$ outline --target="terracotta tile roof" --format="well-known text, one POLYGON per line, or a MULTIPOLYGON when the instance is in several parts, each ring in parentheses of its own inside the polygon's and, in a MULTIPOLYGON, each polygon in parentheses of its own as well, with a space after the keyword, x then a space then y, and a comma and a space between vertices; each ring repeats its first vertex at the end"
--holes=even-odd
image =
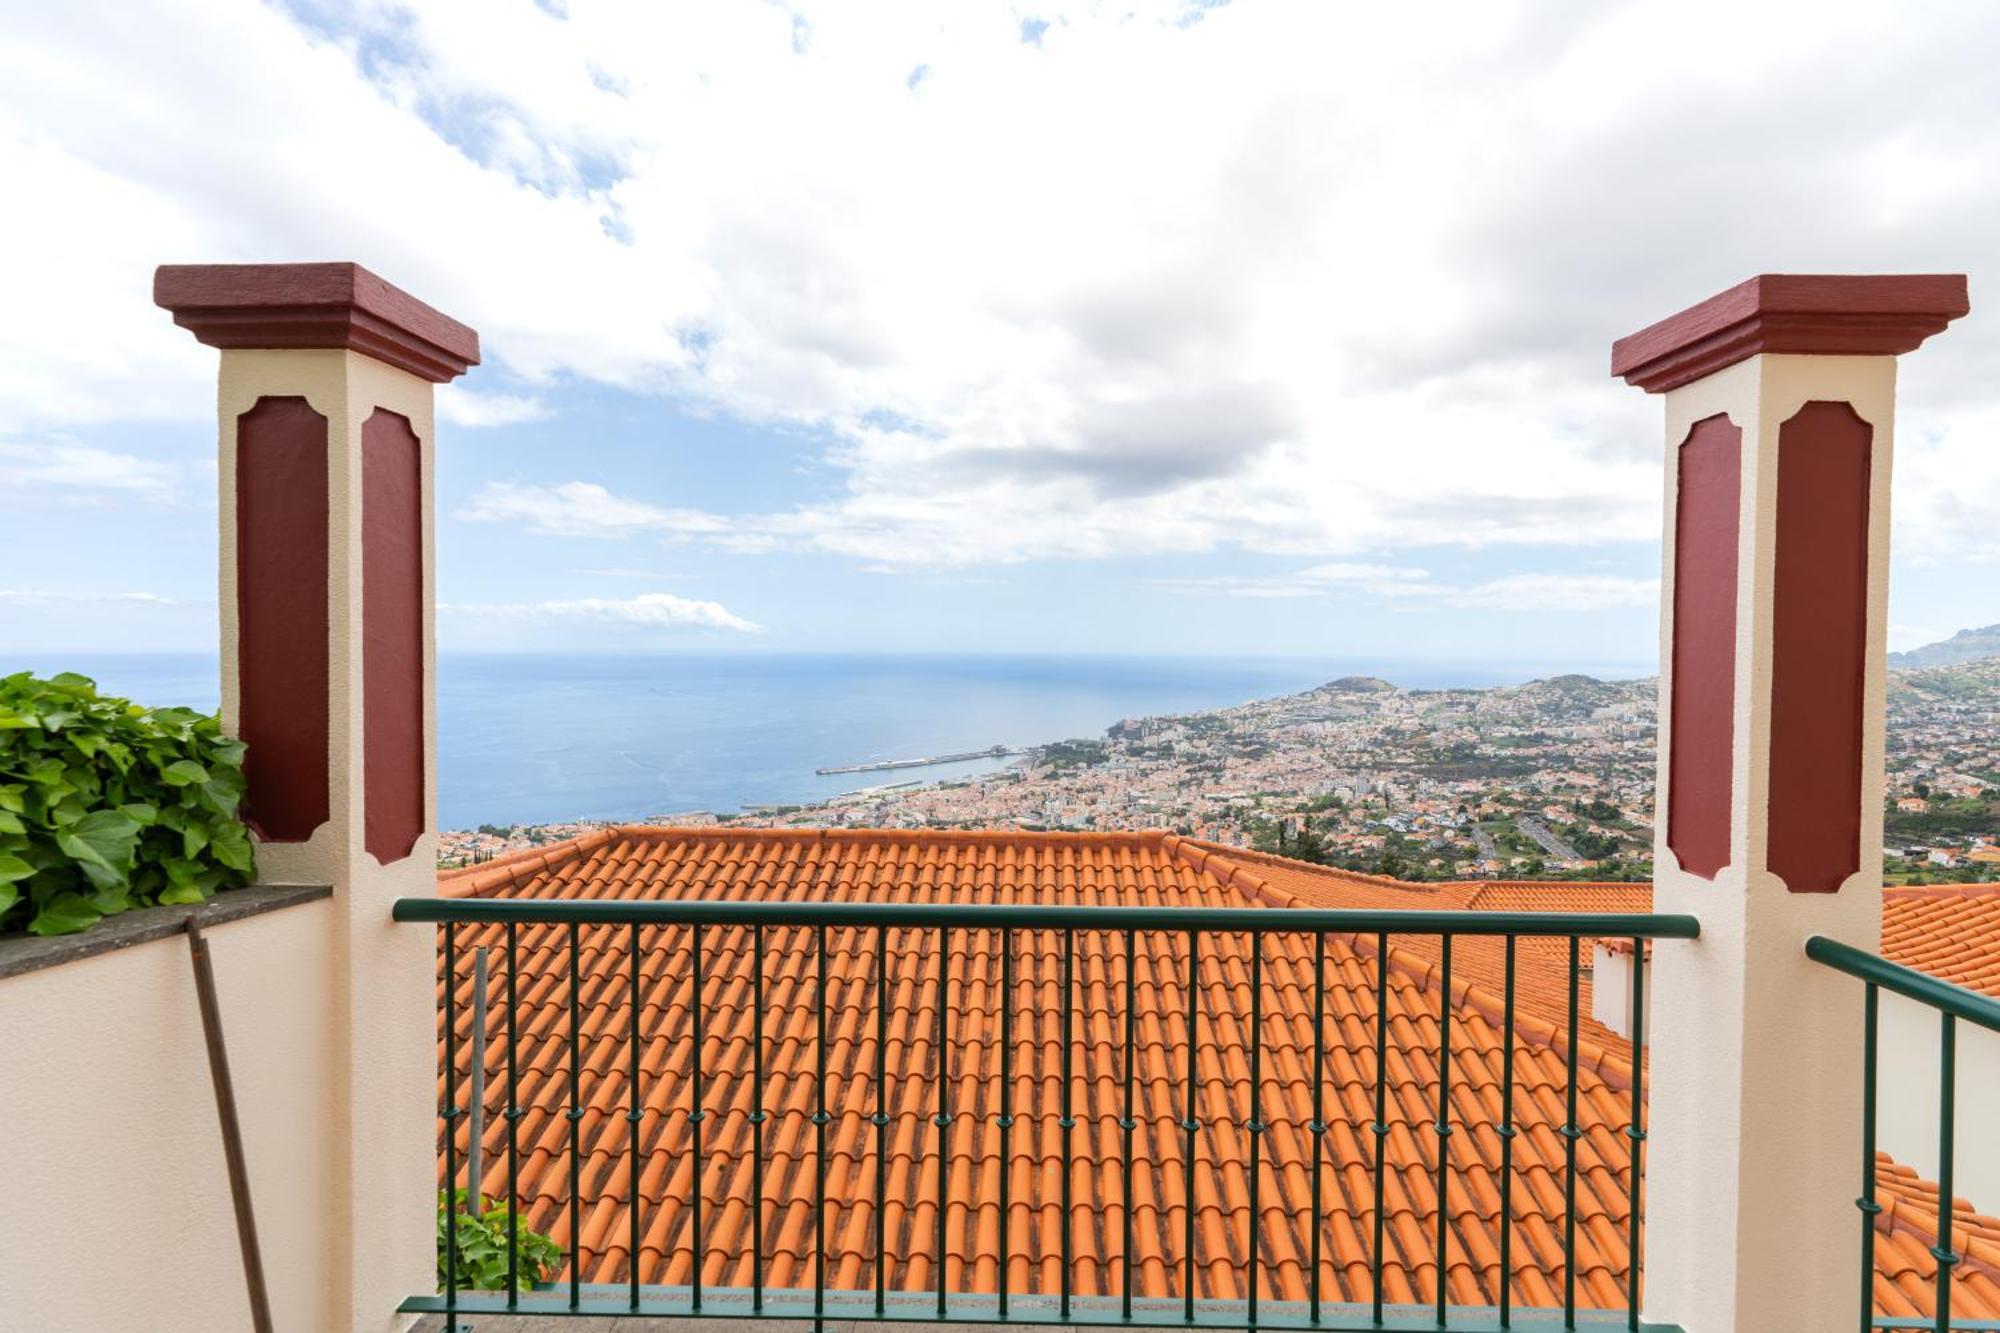
MULTIPOLYGON (((1930 1250, 1937 1245, 1937 1185, 1920 1180, 1914 1171, 1878 1153, 1878 1201, 1884 1209, 1877 1222, 1875 1291, 1878 1314, 1897 1316, 1933 1316, 1937 1264, 1930 1250)), ((1953 1313, 1956 1318, 1990 1320, 2000 1317, 2000 1219, 1978 1214, 1964 1199, 1954 1199, 1952 1248, 1964 1258, 1954 1274, 1953 1313)))
MULTIPOLYGON (((991 1292, 999 1285, 1001 1173, 1010 1183, 1009 1288, 1053 1292, 1060 1279, 1062 949, 1054 932, 1020 930, 1014 939, 1014 1124, 1009 1160, 999 1157, 999 931, 953 932, 947 994, 950 1123, 946 1246, 937 1253, 936 1017, 940 958, 934 934, 888 933, 886 1194, 875 1192, 876 945, 874 931, 827 932, 828 1131, 826 1244, 830 1287, 873 1286, 877 1203, 889 1236, 891 1290, 949 1289, 991 1292)), ((1243 906, 1320 902, 1306 890, 1422 905, 1514 901, 1534 886, 1413 886, 1349 875, 1342 889, 1315 869, 1160 834, 1057 834, 681 829, 619 828, 440 876, 446 895, 1243 906)), ((1074 1005, 1073 1285, 1078 1294, 1117 1294, 1122 1276, 1121 1208, 1131 1200, 1135 1293, 1181 1295, 1184 1223, 1193 1207, 1197 1296, 1241 1297, 1249 1235, 1249 940, 1221 935, 1201 940, 1195 1037, 1199 1118, 1193 1200, 1185 1194, 1186 940, 1142 935, 1136 948, 1135 1178, 1122 1180, 1124 939, 1078 932, 1074 1005)), ((644 1282, 750 1286, 755 1215, 751 1192, 753 956, 749 929, 715 927, 703 932, 704 989, 693 996, 684 928, 642 930, 639 1275, 644 1282), (693 1013, 702 1014, 702 1233, 692 1229, 693 1013)), ((1327 936, 1324 975, 1314 978, 1311 941, 1277 936, 1264 942, 1260 1294, 1302 1300, 1317 1218, 1325 1299, 1367 1299, 1373 1229, 1374 937, 1327 936), (1311 1191, 1314 994, 1327 1003, 1325 1185, 1311 1191)), ((569 1233, 567 926, 519 928, 521 1198, 527 1224, 552 1234, 594 1283, 627 1278, 628 927, 580 929, 580 1227, 569 1233)), ((1435 1295, 1439 971, 1417 937, 1395 937, 1389 955, 1385 1215, 1387 1299, 1426 1302, 1435 1295)), ((811 1286, 815 1011, 823 1000, 809 931, 771 928, 764 939, 765 1283, 811 1286)), ((1472 961, 1454 976, 1450 1005, 1453 1122, 1445 1284, 1454 1303, 1493 1304, 1500 1288, 1501 1006, 1472 961)), ((1522 1305, 1559 1304, 1562 1290, 1563 1000, 1529 1003, 1526 970, 1517 1027, 1512 1295, 1522 1305)), ((1624 1304, 1629 1048, 1588 1037, 1578 1042, 1578 1295, 1587 1307, 1624 1304)), ((469 1054, 471 948, 491 946, 485 1193, 505 1191, 503 928, 465 926, 456 981, 461 1099, 469 1054)), ((1922 1309, 1928 1254, 1900 1241, 1885 1245, 1877 1286, 1922 1309)), ((1920 1187, 1912 1180, 1882 1222, 1885 1236, 1915 1234, 1920 1187)), ((1960 1287, 1983 1294, 2000 1266, 1975 1251, 1960 1287)))
POLYGON ((1991 997, 2000 998, 2000 884, 1886 889, 1884 895, 1883 956, 1991 997))
MULTIPOLYGON (((1367 909, 1619 912, 1650 911, 1649 884, 1509 881, 1476 881, 1412 883, 1293 861, 1285 858, 1233 848, 1214 849, 1252 867, 1272 885, 1294 895, 1301 903, 1317 907, 1367 909)), ((1523 937, 1517 944, 1517 1009, 1556 1024, 1567 1022, 1568 941, 1552 937, 1523 937)), ((1454 944, 1454 973, 1494 996, 1504 995, 1505 943, 1497 938, 1466 937, 1454 944)), ((1583 1032, 1593 1041, 1614 1050, 1629 1064, 1628 1044, 1591 1018, 1591 977, 1580 977, 1579 998, 1583 1032)), ((1436 963, 1442 948, 1436 936, 1399 936, 1398 946, 1436 963)), ((1580 951, 1581 966, 1588 968, 1593 959, 1587 942, 1580 951)))

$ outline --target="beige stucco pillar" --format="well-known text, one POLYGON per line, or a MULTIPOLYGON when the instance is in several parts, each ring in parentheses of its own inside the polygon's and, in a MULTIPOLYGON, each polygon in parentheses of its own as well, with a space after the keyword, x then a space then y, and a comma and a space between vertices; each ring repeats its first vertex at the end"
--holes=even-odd
POLYGON ((1885 640, 1896 359, 1967 310, 1962 276, 1809 277, 1764 275, 1616 343, 1612 372, 1665 399, 1667 452, 1654 907, 1700 918, 1701 939, 1655 946, 1644 1283, 1646 1315, 1700 1333, 1850 1328, 1857 1319, 1861 1096, 1860 987, 1803 957, 1803 940, 1818 933, 1873 950, 1879 945, 1885 640))
POLYGON ((332 1093, 323 1109, 331 1180, 316 1183, 326 1195, 331 1288, 324 1295, 326 1329, 378 1330, 394 1326, 400 1299, 434 1289, 435 1058, 433 944, 429 932, 391 924, 392 901, 435 890, 435 755, 432 483, 435 387, 478 361, 477 335, 354 264, 162 266, 154 299, 203 342, 221 348, 219 399, 221 693, 224 727, 248 742, 246 816, 256 836, 257 872, 263 882, 331 884, 335 897, 323 949, 334 982, 332 1030, 298 1037, 323 1046, 332 1093))

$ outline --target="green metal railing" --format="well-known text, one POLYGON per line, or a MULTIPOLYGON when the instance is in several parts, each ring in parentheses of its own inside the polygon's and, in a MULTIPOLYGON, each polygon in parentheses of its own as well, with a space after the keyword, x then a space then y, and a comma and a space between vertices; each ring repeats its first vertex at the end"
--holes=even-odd
POLYGON ((1952 1250, 1956 1071, 1956 1026, 1960 1019, 2000 1033, 2000 1001, 1820 935, 1806 941, 1807 957, 1867 983, 1864 993, 1862 1152, 1862 1194, 1855 1202, 1861 1214, 1860 1330, 1933 1328, 1936 1333, 2000 1327, 2000 1322, 1953 1322, 1951 1315, 1953 1271, 1963 1258, 1952 1250), (1876 1118, 1879 994, 1883 989, 1937 1011, 1940 1017, 1939 1080, 1939 1148, 1937 1242, 1930 1252, 1938 1264, 1933 1318, 1927 1319, 1875 1317, 1873 1297, 1875 1217, 1883 1211, 1876 1197, 1876 1118))
MULTIPOLYGON (((498 925, 504 928, 509 1288, 504 1292, 462 1292, 449 1252, 443 1293, 409 1297, 405 1312, 735 1317, 1007 1323, 1357 1330, 1423 1329, 1489 1333, 1516 1328, 1614 1326, 1671 1333, 1667 1326, 1641 1323, 1639 1303, 1645 940, 1697 938, 1696 918, 1678 915, 765 902, 465 898, 400 900, 394 920, 441 925, 445 977, 456 978, 461 925, 498 925), (889 930, 935 931, 941 968, 935 1038, 939 1061, 946 1059, 950 941, 954 931, 998 932, 1004 997, 1013 996, 1013 937, 1021 931, 1056 932, 1062 948, 1062 1289, 1053 1295, 1009 1292, 1013 1240, 1007 1167, 1000 1171, 998 1292, 979 1294, 945 1290, 946 1208, 938 1208, 938 1291, 915 1293, 888 1290, 889 1251, 881 1207, 874 1209, 874 1291, 828 1290, 825 1232, 827 1172, 813 1170, 814 1283, 810 1289, 771 1290, 764 1285, 764 968, 753 968, 752 1114, 753 1278, 749 1292, 703 1292, 698 1260, 692 1285, 642 1285, 639 1272, 641 1194, 638 1134, 630 1134, 627 1186, 629 1281, 622 1290, 583 1281, 574 1255, 567 1288, 518 1292, 520 1107, 516 1067, 519 994, 515 982, 520 926, 567 926, 569 1235, 579 1235, 579 926, 630 927, 629 1107, 624 1118, 639 1123, 639 928, 675 926, 689 930, 689 966, 700 969, 704 928, 750 927, 759 959, 768 928, 808 929, 816 964, 814 1161, 826 1161, 827 930, 874 930, 876 1003, 875 1131, 877 1200, 884 1198, 889 1109, 883 1102, 889 930), (1323 1301, 1320 1226, 1313 1225, 1308 1301, 1258 1301, 1257 1271, 1250 1271, 1246 1300, 1196 1300, 1195 1227, 1197 967, 1203 938, 1227 934, 1251 937, 1250 1093, 1245 1130, 1250 1157, 1248 1269, 1259 1265, 1262 1220, 1257 1195, 1262 1135, 1262 970, 1266 936, 1311 936, 1322 979, 1328 935, 1371 937, 1375 950, 1373 1233, 1368 1303, 1323 1301), (1185 1269, 1180 1300, 1134 1296, 1131 1194, 1123 1191, 1122 1293, 1104 1298, 1072 1294, 1073 1013, 1077 932, 1123 937, 1125 959, 1122 1101, 1122 1181, 1133 1174, 1135 1008, 1133 954, 1141 934, 1173 935, 1186 941, 1188 1033, 1185 1269), (1594 937, 1632 943, 1632 1043, 1627 1309, 1607 1312, 1579 1309, 1575 1282, 1580 942, 1594 937), (1438 1092, 1434 1123, 1438 1206, 1435 1307, 1399 1306, 1385 1302, 1383 1156, 1386 1137, 1387 956, 1392 935, 1440 939, 1438 1092), (1452 944, 1459 936, 1505 939, 1501 1149, 1498 1307, 1465 1308, 1447 1303, 1448 1184, 1452 1125, 1450 1056, 1452 944), (1563 1179, 1563 1304, 1559 1310, 1515 1309, 1511 1295, 1517 940, 1524 937, 1566 939, 1569 972, 1563 1179)), ((1326 1157, 1326 1002, 1323 981, 1314 1000, 1312 1190, 1319 1200, 1326 1157)), ((446 1179, 455 1181, 458 1105, 456 985, 444 986, 446 1179)), ((1013 1003, 1000 1003, 999 1154, 1011 1163, 1013 1003)), ((701 1005, 696 1002, 692 1069, 693 1232, 699 1256, 702 1104, 701 1005)), ((939 1201, 949 1197, 950 1082, 939 1068, 936 1114, 939 1201)))

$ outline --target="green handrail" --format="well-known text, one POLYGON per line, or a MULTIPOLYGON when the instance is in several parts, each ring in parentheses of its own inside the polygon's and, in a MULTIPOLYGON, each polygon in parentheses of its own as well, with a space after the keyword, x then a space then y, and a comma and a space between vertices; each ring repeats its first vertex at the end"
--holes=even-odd
POLYGON ((1623 939, 1695 939, 1701 930, 1694 916, 1670 914, 1156 907, 672 900, 400 898, 391 912, 395 922, 479 922, 694 925, 1165 930, 1264 934, 1328 932, 1484 936, 1599 936, 1623 939))
POLYGON ((1809 958, 1859 979, 1942 1012, 1995 1031, 2000 1031, 2000 1001, 1827 937, 1815 935, 1806 940, 1805 952, 1809 958))
MULTIPOLYGON (((641 929, 669 926, 690 927, 685 945, 697 996, 701 993, 703 927, 738 926, 754 928, 760 943, 765 928, 807 928, 815 961, 811 974, 818 990, 812 1006, 814 1018, 814 1162, 826 1162, 828 1125, 835 1117, 826 1101, 830 980, 827 965, 830 928, 877 930, 875 977, 878 995, 876 1092, 873 1113, 866 1118, 877 1128, 878 1200, 887 1193, 879 1170, 887 1159, 886 1134, 889 1123, 881 1054, 887 1047, 886 1025, 889 969, 885 938, 893 929, 935 931, 937 955, 934 1050, 938 1097, 932 1121, 941 1147, 960 1112, 951 1103, 950 972, 941 960, 951 958, 951 931, 988 931, 999 933, 1003 995, 1012 993, 1012 939, 1016 931, 1052 930, 1060 934, 1063 954, 1062 1031, 1061 1179, 1064 1185, 1061 1230, 1063 1279, 1058 1303, 1050 1310, 1010 1310, 1006 1278, 1009 1256, 1007 1186, 1011 1171, 1001 1171, 1001 1273, 996 1312, 1000 1322, 1071 1324, 1115 1322, 1079 1309, 1072 1301, 1070 1256, 1074 1136, 1073 1077, 1076 936, 1080 932, 1101 931, 1125 935, 1127 1003, 1125 1052, 1121 1058, 1129 1099, 1136 1039, 1134 937, 1143 932, 1164 932, 1184 937, 1188 972, 1184 985, 1188 1061, 1186 1118, 1179 1123, 1185 1134, 1186 1198, 1196 1198, 1196 1138, 1202 1127, 1200 1077, 1197 1060, 1202 984, 1198 963, 1203 935, 1246 934, 1258 942, 1249 955, 1249 1111, 1240 1127, 1249 1134, 1250 1196, 1249 1292, 1257 1293, 1255 1271, 1262 1262, 1258 1235, 1261 1134, 1270 1127, 1262 1123, 1263 936, 1288 934, 1315 936, 1317 966, 1322 973, 1327 935, 1372 936, 1377 958, 1386 958, 1393 935, 1442 937, 1436 1114, 1438 1198, 1449 1196, 1451 1167, 1446 1141, 1460 1127, 1452 1122, 1451 1008, 1452 942, 1457 935, 1506 938, 1507 969, 1503 1025, 1508 1035, 1507 1082, 1510 1094, 1499 1131, 1513 1136, 1512 1056, 1516 991, 1514 969, 1516 939, 1522 936, 1567 939, 1570 976, 1568 995, 1567 1099, 1562 1133, 1566 1139, 1564 1265, 1568 1275, 1563 1314, 1567 1327, 1594 1321, 1577 1305, 1575 1198, 1578 1171, 1576 1143, 1583 1136, 1577 1126, 1580 942, 1584 937, 1607 937, 1632 942, 1631 964, 1637 969, 1644 939, 1693 939, 1699 936, 1699 923, 1693 916, 1607 913, 1338 910, 1298 908, 1103 907, 944 903, 843 903, 774 901, 463 898, 405 898, 393 904, 395 921, 443 924, 444 976, 457 978, 458 927, 481 922, 504 927, 506 938, 507 1155, 509 1178, 508 1291, 489 1305, 478 1294, 462 1294, 448 1281, 442 1297, 414 1297, 404 1303, 404 1310, 443 1309, 448 1315, 490 1309, 570 1314, 675 1314, 688 1317, 725 1313, 705 1305, 698 1278, 687 1287, 685 1299, 647 1291, 637 1262, 629 1264, 622 1301, 579 1302, 578 1270, 573 1261, 568 1301, 552 1293, 546 1301, 519 1291, 515 1282, 518 1243, 511 1201, 518 1196, 519 1122, 524 1114, 516 1084, 518 1005, 516 977, 521 925, 567 925, 570 956, 568 1090, 569 1148, 573 1165, 581 1148, 579 1123, 586 1114, 578 1095, 577 1017, 579 926, 628 927, 628 963, 621 970, 629 991, 625 1045, 631 1064, 625 1076, 630 1102, 624 1119, 636 1127, 644 1120, 640 1102, 642 1043, 639 1016, 644 1008, 641 929)), ((1313 1304, 1311 1326, 1320 1333, 1343 1329, 1410 1327, 1400 1310, 1385 1307, 1384 1260, 1389 1250, 1383 1233, 1385 1168, 1380 1142, 1390 1131, 1384 1100, 1387 1092, 1388 968, 1375 968, 1375 1136, 1375 1241, 1369 1262, 1373 1300, 1365 1326, 1339 1317, 1322 1323, 1319 1305, 1313 1304)), ((1271 1310, 1253 1293, 1240 1305, 1224 1301, 1225 1311, 1199 1308, 1196 1274, 1195 1209, 1186 1209, 1185 1275, 1176 1323, 1207 1327, 1291 1328, 1307 1326, 1295 1310, 1271 1310)), ((702 1015, 699 1006, 687 1011, 693 1039, 693 1112, 688 1119, 694 1180, 701 1180, 702 1015)), ((1000 1156, 1008 1160, 1008 1128, 1013 1122, 1010 1025, 1015 1004, 1001 1004, 1001 1069, 1000 1156)), ((639 1133, 627 1135, 626 1203, 631 1230, 627 1253, 638 1255, 642 1236, 639 1133)), ((827 1251, 822 1240, 815 1243, 809 1308, 795 1311, 821 1321, 845 1298, 828 1287, 827 1251)), ((944 1322, 992 1322, 992 1313, 968 1311, 964 1295, 951 1292, 940 1262, 934 1308, 925 1309, 925 1317, 944 1322)), ((1450 1304, 1448 1289, 1440 1283, 1425 1327, 1509 1328, 1505 1308, 1498 1326, 1461 1322, 1465 1309, 1450 1304)), ((1636 1286, 1639 1215, 1636 1208, 1629 1219, 1633 1281, 1628 1282, 1624 1326, 1636 1330, 1664 1328, 1641 1321, 1636 1286)), ((874 1318, 908 1318, 907 1312, 884 1304, 883 1282, 890 1256, 885 1237, 878 1224, 876 1237, 874 1318)), ((753 1056, 758 1098, 764 1094, 762 962, 754 980, 758 1027, 753 1056)), ((1628 1127, 1633 1198, 1638 1198, 1640 1164, 1639 1085, 1633 1082, 1633 1125, 1628 1127)), ((749 1313, 772 1313, 764 1284, 760 1220, 749 1313)), ((812 1236, 826 1236, 826 1171, 814 1172, 812 1236)), ((1130 1281, 1125 1282, 1116 1323, 1161 1323, 1132 1306, 1130 1281)), ((446 1073, 446 1122, 450 1126, 457 1112, 456 1059, 451 1058, 446 1073)), ((950 1198, 951 1156, 939 1151, 936 1198, 950 1198)), ((1324 1047, 1324 985, 1316 986, 1315 1048, 1324 1047)), ((1441 1211, 1435 1265, 1443 1273, 1449 1235, 1441 1211)), ((456 1031, 455 982, 444 989, 448 1034, 456 1031)), ((1139 1127, 1129 1108, 1121 1126, 1127 1131, 1127 1178, 1130 1174, 1131 1131, 1139 1127)), ((947 1250, 944 1210, 939 1210, 936 1252, 941 1258, 947 1250)), ((1513 1164, 1508 1156, 1502 1165, 1501 1198, 1509 1197, 1513 1164)), ((1317 1101, 1312 1129, 1316 1146, 1330 1127, 1318 1118, 1317 1101)), ((755 1207, 761 1220, 763 1199, 760 1147, 755 1207)), ((1324 1050, 1315 1063, 1315 1085, 1323 1078, 1324 1050)), ((578 1200, 573 1183, 569 1207, 574 1220, 578 1200)), ((699 1228, 699 1204, 690 1200, 689 1209, 699 1228)), ((1123 1221, 1129 1229, 1132 1211, 1128 1195, 1123 1221)), ((454 1172, 457 1163, 447 1148, 447 1171, 454 1172)), ((762 1124, 762 1109, 752 1116, 752 1126, 762 1124)), ((1315 1171, 1325 1149, 1315 1146, 1315 1171)), ((860 1301, 867 1293, 848 1292, 845 1297, 860 1301)), ((1644 978, 1635 974, 1635 999, 1644 978)), ((1635 1003, 1635 1029, 1643 1020, 1635 1003)))
POLYGON ((2000 1001, 1824 936, 1811 936, 1804 947, 1808 958, 1865 982, 1863 1022, 1861 1195, 1854 1201, 1861 1215, 1859 1330, 1868 1333, 1885 1328, 1926 1327, 1940 1333, 1973 1326, 1951 1318, 1955 1267, 1965 1258, 1952 1249, 1954 1206, 1953 1178, 1956 1105, 1956 1024, 1960 1019, 2000 1032, 2000 1001), (1874 1237, 1876 1218, 1884 1211, 1876 1196, 1876 1104, 1878 1088, 1879 992, 1885 990, 1937 1010, 1940 1016, 1938 1119, 1937 1244, 1928 1251, 1937 1261, 1934 1315, 1920 1319, 1897 1319, 1886 1323, 1873 1315, 1874 1237))

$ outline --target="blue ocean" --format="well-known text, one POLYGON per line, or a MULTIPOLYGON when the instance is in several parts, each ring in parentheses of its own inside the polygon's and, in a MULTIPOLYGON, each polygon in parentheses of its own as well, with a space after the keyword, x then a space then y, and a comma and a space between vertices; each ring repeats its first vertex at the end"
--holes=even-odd
MULTIPOLYGON (((439 818, 443 828, 580 819, 630 819, 696 810, 735 811, 746 805, 805 803, 871 785, 967 776, 1007 762, 990 760, 888 772, 817 776, 816 768, 1096 736, 1123 717, 1209 709, 1302 690, 1343 675, 1376 674, 1408 688, 1488 686, 1589 666, 1284 658, 753 654, 543 655, 442 654, 439 663, 439 818)), ((105 691, 145 702, 214 709, 218 696, 215 660, 202 655, 10 654, 0 669, 72 670, 93 676, 105 691)), ((1596 675, 1635 675, 1634 669, 1601 668, 1596 675)))

